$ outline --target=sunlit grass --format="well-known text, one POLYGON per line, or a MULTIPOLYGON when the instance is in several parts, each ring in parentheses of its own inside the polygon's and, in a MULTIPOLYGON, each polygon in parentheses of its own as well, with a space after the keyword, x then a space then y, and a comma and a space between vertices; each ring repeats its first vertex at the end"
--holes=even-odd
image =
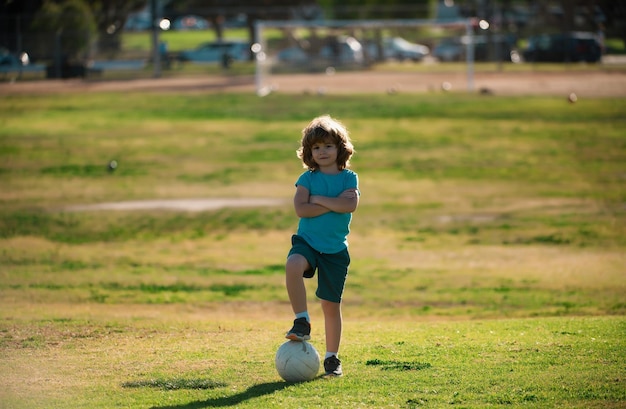
MULTIPOLYGON (((268 96, 92 93, 61 98, 54 96, 8 96, 0 101, 0 390, 0 399, 7 407, 104 408, 113 407, 437 407, 621 407, 626 400, 623 383, 625 226, 623 106, 622 99, 585 99, 572 106, 560 98, 481 97, 476 95, 268 96), (351 226, 350 247, 352 261, 344 300, 343 379, 291 385, 281 381, 273 368, 273 357, 293 316, 284 287, 283 265, 297 221, 291 203, 296 176, 304 170, 295 154, 303 125, 322 112, 339 117, 350 129, 357 151, 352 164, 360 177, 361 201, 351 226), (281 198, 276 207, 226 208, 196 212, 148 210, 130 211, 72 211, 74 205, 131 200, 223 198, 281 198), (115 172, 106 167, 112 158, 119 162, 115 172)), ((315 348, 324 353, 322 313, 314 295, 315 280, 307 282, 315 348)))
MULTIPOLYGON (((10 329, 4 332, 4 346, 13 349, 11 360, 0 361, 5 376, 2 396, 5 403, 35 407, 102 407, 113 406, 187 407, 226 406, 279 408, 299 403, 304 407, 326 406, 411 407, 423 406, 446 407, 451 404, 475 407, 490 405, 556 407, 618 407, 626 397, 615 374, 619 374, 623 341, 624 322, 618 318, 587 318, 452 322, 442 321, 410 326, 401 321, 347 320, 343 357, 345 377, 331 381, 318 380, 300 385, 281 382, 273 368, 273 353, 282 341, 277 339, 261 342, 267 335, 282 331, 282 327, 274 321, 257 320, 253 323, 228 317, 202 320, 203 311, 159 308, 160 314, 154 309, 137 309, 133 321, 120 315, 103 326, 82 318, 69 316, 59 319, 43 318, 21 326, 22 335, 10 329), (62 379, 63 392, 47 378, 62 379)), ((314 330, 313 337, 319 337, 319 330, 314 330)))

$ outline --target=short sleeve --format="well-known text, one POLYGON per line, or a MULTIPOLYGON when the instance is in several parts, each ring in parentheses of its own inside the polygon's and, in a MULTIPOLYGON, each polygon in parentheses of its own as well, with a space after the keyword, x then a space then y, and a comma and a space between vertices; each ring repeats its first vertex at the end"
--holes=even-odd
MULTIPOLYGON (((353 188, 357 189, 357 192, 359 190, 358 181, 358 175, 354 172, 349 170, 346 174, 345 185, 345 189, 349 189, 353 188)), ((360 191, 359 194, 360 196, 360 191)))
POLYGON ((302 186, 308 189, 309 190, 311 190, 311 181, 310 172, 308 171, 303 173, 302 173, 298 179, 295 184, 296 188, 298 186, 302 186))

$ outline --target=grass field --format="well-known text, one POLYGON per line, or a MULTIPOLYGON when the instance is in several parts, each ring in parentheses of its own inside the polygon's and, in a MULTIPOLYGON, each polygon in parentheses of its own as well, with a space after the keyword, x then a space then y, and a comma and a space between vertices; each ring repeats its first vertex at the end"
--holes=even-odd
MULTIPOLYGON (((6 95, 0 103, 0 408, 127 408, 294 407, 429 408, 452 407, 622 408, 626 406, 626 251, 626 112, 623 99, 584 98, 574 105, 552 97, 502 97, 455 94, 329 96, 216 94, 136 93, 128 92, 55 95, 6 95), (274 369, 273 357, 292 318, 283 281, 283 264, 297 221, 290 202, 301 166, 295 155, 301 130, 312 117, 325 113, 338 117, 349 127, 357 150, 352 167, 360 175, 361 203, 354 217, 351 236, 352 264, 344 302, 345 331, 341 352, 345 377, 291 385, 282 381, 274 369), (284 205, 193 212, 149 210, 73 212, 70 206, 131 200, 183 198, 282 198, 284 205), (120 166, 112 173, 106 168, 113 158, 120 166)), ((315 282, 309 282, 314 346, 324 353, 322 314, 313 296, 315 282)))

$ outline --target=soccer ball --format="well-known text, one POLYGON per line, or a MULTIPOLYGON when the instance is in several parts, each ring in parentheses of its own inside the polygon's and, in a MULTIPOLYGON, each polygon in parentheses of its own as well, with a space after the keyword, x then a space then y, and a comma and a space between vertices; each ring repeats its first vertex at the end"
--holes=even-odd
POLYGON ((309 343, 305 341, 300 342, 291 340, 282 344, 277 351, 275 358, 275 362, 276 368, 281 378, 288 382, 300 382, 312 380, 317 375, 320 365, 320 358, 316 349, 309 343))

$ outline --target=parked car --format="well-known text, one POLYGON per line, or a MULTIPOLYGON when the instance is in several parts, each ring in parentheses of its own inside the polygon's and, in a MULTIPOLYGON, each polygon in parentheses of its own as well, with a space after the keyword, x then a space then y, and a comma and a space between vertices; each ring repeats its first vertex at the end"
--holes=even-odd
POLYGON ((128 15, 124 25, 124 30, 129 31, 139 31, 150 30, 152 27, 152 16, 150 11, 147 6, 146 8, 138 12, 132 13, 128 15))
POLYGON ((250 44, 244 41, 233 40, 229 41, 224 41, 205 43, 192 50, 184 50, 179 53, 178 59, 183 62, 210 63, 225 62, 225 60, 232 61, 249 61, 251 54, 250 44))
POLYGON ((362 44, 352 36, 339 36, 329 41, 320 51, 320 56, 325 59, 328 59, 337 63, 340 65, 353 64, 362 64, 364 60, 363 49, 362 44))
POLYGON ((380 45, 382 46, 382 56, 380 55, 379 46, 376 42, 368 42, 367 47, 368 54, 372 59, 379 60, 383 60, 394 59, 402 61, 407 60, 416 61, 414 62, 420 61, 426 56, 430 54, 430 48, 424 45, 410 42, 403 38, 399 37, 389 37, 383 39, 380 45))
POLYGON ((401 61, 404 60, 421 61, 426 56, 430 54, 430 50, 427 46, 420 44, 410 42, 400 37, 394 37, 390 38, 383 39, 383 45, 385 50, 391 57, 401 61))
POLYGON ((210 27, 210 23, 206 19, 199 16, 193 15, 186 15, 177 18, 173 21, 172 25, 172 29, 177 30, 205 30, 210 27))
POLYGON ((302 48, 298 46, 294 46, 283 49, 279 51, 276 57, 277 61, 294 65, 304 64, 308 62, 312 57, 302 48))
POLYGON ((19 78, 24 73, 41 73, 45 72, 45 66, 41 64, 32 64, 30 58, 26 52, 16 53, 12 52, 6 48, 0 46, 0 78, 8 77, 13 78, 19 78))
MULTIPOLYGON (((515 38, 508 36, 493 36, 491 39, 491 44, 495 44, 496 49, 489 50, 488 38, 485 36, 473 36, 474 50, 474 61, 485 61, 494 60, 518 62, 519 58, 515 43, 515 38)), ((467 46, 470 40, 468 36, 447 38, 440 41, 432 50, 432 56, 441 62, 464 61, 467 57, 467 46)))
POLYGON ((3 47, 0 47, 0 67, 13 68, 17 68, 25 66, 30 63, 30 59, 27 53, 16 54, 7 49, 3 47))
POLYGON ((433 48, 432 52, 432 56, 443 62, 460 61, 465 59, 466 51, 467 44, 463 42, 461 38, 447 38, 442 40, 433 48))
POLYGON ((360 42, 354 38, 349 36, 338 36, 340 37, 330 38, 317 52, 297 46, 286 48, 280 51, 276 57, 279 62, 294 65, 300 65, 312 63, 318 65, 361 65, 364 61, 363 48, 360 42))
POLYGON ((532 62, 581 62, 583 61, 592 63, 600 61, 602 52, 600 43, 594 33, 580 32, 572 32, 561 34, 548 34, 530 37, 528 41, 528 46, 523 52, 523 57, 525 61, 532 62))
POLYGON ((433 49, 432 55, 438 60, 444 62, 457 61, 461 61, 465 59, 465 55, 467 48, 467 44, 459 36, 454 38, 445 38, 440 41, 433 49))

